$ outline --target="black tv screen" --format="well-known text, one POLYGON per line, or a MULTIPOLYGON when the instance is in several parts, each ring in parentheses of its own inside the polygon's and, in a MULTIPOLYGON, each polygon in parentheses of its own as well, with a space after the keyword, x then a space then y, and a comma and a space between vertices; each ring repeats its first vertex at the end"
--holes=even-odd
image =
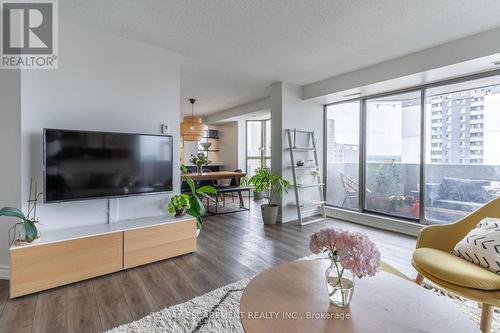
POLYGON ((173 167, 173 136, 96 132, 53 129, 44 129, 44 202, 53 202, 138 195, 172 191, 173 167))

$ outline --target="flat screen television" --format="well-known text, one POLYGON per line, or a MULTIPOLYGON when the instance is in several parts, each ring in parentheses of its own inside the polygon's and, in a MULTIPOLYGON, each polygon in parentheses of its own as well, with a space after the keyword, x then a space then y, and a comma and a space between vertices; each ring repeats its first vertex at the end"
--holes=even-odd
POLYGON ((44 202, 48 203, 78 200, 151 194, 172 191, 173 169, 173 136, 82 131, 55 129, 44 129, 44 202))

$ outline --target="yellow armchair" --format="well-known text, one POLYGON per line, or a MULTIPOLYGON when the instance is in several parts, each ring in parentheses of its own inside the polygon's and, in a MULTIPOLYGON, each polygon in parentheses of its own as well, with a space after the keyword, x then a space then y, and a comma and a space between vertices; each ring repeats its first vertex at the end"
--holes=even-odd
POLYGON ((416 248, 413 254, 412 264, 418 273, 416 280, 417 284, 422 284, 424 278, 463 297, 482 303, 481 328, 482 332, 486 333, 490 332, 492 319, 495 307, 500 307, 500 275, 494 273, 477 265, 457 257, 450 253, 456 244, 485 217, 500 218, 500 198, 496 198, 479 209, 453 224, 428 226, 422 229, 418 238, 416 248))

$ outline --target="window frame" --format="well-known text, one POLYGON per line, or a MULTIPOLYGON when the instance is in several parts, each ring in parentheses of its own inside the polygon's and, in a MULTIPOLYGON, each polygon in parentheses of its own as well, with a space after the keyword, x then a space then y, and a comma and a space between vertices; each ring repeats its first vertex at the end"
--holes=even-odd
MULTIPOLYGON (((249 122, 261 123, 261 138, 260 147, 266 144, 267 135, 266 134, 266 124, 271 121, 271 118, 260 120, 246 120, 245 123, 245 173, 248 174, 248 160, 260 160, 260 156, 248 156, 248 126, 249 122)), ((261 167, 265 167, 267 160, 271 161, 271 150, 269 150, 269 155, 265 154, 264 159, 264 166, 261 165, 261 167)), ((266 151, 267 153, 267 148, 266 151)))
MULTIPOLYGON (((328 150, 328 112, 327 108, 332 105, 341 104, 358 101, 359 106, 358 113, 359 111, 358 119, 359 117, 358 129, 359 133, 358 148, 358 187, 361 189, 362 182, 361 177, 362 177, 361 170, 362 169, 361 164, 363 160, 362 154, 363 154, 362 146, 363 140, 362 138, 363 134, 363 130, 361 126, 363 125, 362 115, 363 113, 362 108, 363 108, 361 99, 352 99, 348 101, 335 102, 335 103, 325 104, 323 110, 323 140, 324 144, 323 161, 323 182, 326 186, 323 186, 323 197, 326 201, 327 194, 328 174, 327 170, 328 168, 328 159, 326 158, 328 150)), ((349 208, 333 205, 326 203, 327 206, 346 210, 354 212, 363 212, 361 208, 361 197, 358 197, 358 209, 349 208)), ((358 190, 358 196, 361 191, 362 190, 358 190)))
MULTIPOLYGON (((363 134, 363 163, 360 168, 362 173, 363 188, 360 181, 360 188, 359 192, 363 192, 362 196, 363 198, 362 202, 359 203, 364 206, 360 206, 360 212, 376 215, 379 215, 396 219, 402 219, 407 221, 419 223, 420 222, 421 212, 419 207, 419 218, 404 217, 366 208, 366 188, 365 188, 367 176, 367 145, 367 100, 376 99, 382 97, 382 96, 372 98, 363 98, 362 104, 363 104, 362 110, 363 114, 363 121, 360 128, 363 134)), ((422 202, 422 184, 426 184, 422 182, 422 156, 425 156, 424 145, 422 145, 422 137, 425 133, 422 132, 422 126, 420 126, 420 134, 419 151, 420 155, 419 162, 419 202, 422 202)), ((420 93, 420 104, 421 102, 420 114, 421 120, 423 115, 423 110, 425 113, 425 104, 422 109, 422 93, 423 91, 425 96, 425 91, 421 89, 416 89, 412 90, 409 90, 403 93, 390 93, 383 96, 384 97, 389 97, 396 96, 401 94, 416 93, 416 94, 420 93)), ((425 124, 425 119, 422 120, 420 125, 425 124)))
MULTIPOLYGON (((328 149, 327 130, 327 117, 328 107, 333 105, 358 101, 360 105, 359 146, 359 173, 358 210, 347 209, 329 204, 326 206, 337 209, 384 216, 393 219, 417 223, 424 225, 436 224, 440 221, 425 218, 425 174, 426 138, 427 134, 426 127, 426 91, 431 88, 439 87, 443 86, 496 76, 500 76, 500 70, 494 70, 486 72, 462 76, 455 78, 447 79, 425 84, 417 85, 406 88, 353 98, 349 98, 331 103, 324 104, 323 107, 323 143, 323 178, 325 183, 328 184, 327 173, 327 155, 328 149), (366 158, 366 101, 370 99, 385 97, 393 95, 401 94, 420 91, 421 102, 420 105, 420 161, 419 172, 420 176, 419 189, 419 198, 420 206, 419 219, 413 219, 398 217, 389 214, 377 213, 365 210, 366 158)), ((327 184, 323 190, 325 199, 327 193, 327 184)))

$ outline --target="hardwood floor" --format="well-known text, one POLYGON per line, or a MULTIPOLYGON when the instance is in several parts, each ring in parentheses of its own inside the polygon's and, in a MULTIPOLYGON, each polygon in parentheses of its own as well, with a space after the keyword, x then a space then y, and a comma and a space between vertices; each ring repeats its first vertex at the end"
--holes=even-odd
POLYGON ((198 251, 194 253, 58 288, 12 300, 8 300, 8 281, 0 280, 0 332, 94 332, 106 330, 138 319, 144 316, 174 304, 180 303, 232 282, 252 276, 274 265, 309 255, 309 236, 314 232, 325 227, 335 227, 366 232, 379 247, 383 259, 410 276, 415 274, 410 265, 411 254, 415 245, 415 238, 407 236, 331 219, 318 223, 301 227, 296 225, 287 225, 264 226, 261 222, 258 207, 254 206, 250 213, 246 212, 209 217, 205 218, 205 226, 198 240, 198 251))

